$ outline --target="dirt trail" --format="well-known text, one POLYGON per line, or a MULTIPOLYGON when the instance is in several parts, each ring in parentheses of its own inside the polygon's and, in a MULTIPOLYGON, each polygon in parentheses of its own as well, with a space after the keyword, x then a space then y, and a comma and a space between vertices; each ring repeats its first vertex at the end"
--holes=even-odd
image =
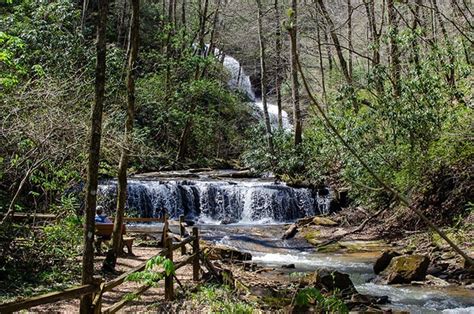
MULTIPOLYGON (((160 281, 156 287, 151 288, 143 294, 139 299, 134 301, 120 311, 120 313, 133 312, 140 312, 155 309, 159 304, 164 303, 164 282, 160 281)), ((131 269, 141 264, 153 256, 159 253, 162 249, 154 247, 134 247, 133 249, 135 256, 126 256, 118 258, 116 267, 117 275, 106 275, 106 281, 110 280, 131 269)), ((104 294, 102 307, 106 308, 119 301, 128 293, 133 293, 141 284, 133 282, 126 282, 111 291, 104 294)), ((38 306, 30 309, 31 312, 48 312, 77 313, 79 310, 79 300, 74 300, 62 301, 46 305, 38 306)), ((189 286, 193 284, 192 277, 192 266, 188 265, 181 268, 177 271, 177 277, 184 286, 189 286)), ((100 270, 104 256, 98 256, 95 261, 96 274, 100 274, 100 270)), ((175 251, 175 262, 179 262, 182 258, 180 251, 175 251)), ((175 292, 180 288, 175 282, 175 292)))

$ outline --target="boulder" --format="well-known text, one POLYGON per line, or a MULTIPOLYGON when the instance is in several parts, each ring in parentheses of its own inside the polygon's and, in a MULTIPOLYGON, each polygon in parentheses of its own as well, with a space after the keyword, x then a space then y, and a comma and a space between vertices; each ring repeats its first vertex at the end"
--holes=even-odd
POLYGON ((338 223, 328 218, 319 216, 317 216, 313 218, 312 222, 314 225, 327 226, 337 226, 338 224, 338 223))
POLYGON ((393 257, 400 256, 400 253, 390 250, 383 252, 382 253, 377 259, 374 264, 373 269, 374 273, 377 274, 381 273, 384 270, 388 267, 393 257))
POLYGON ((396 284, 409 283, 412 281, 421 281, 425 279, 426 274, 430 261, 428 257, 421 255, 404 255, 392 258, 390 263, 386 270, 382 273, 386 279, 388 284, 396 284))
POLYGON ((422 283, 425 285, 440 287, 446 287, 451 285, 450 283, 440 278, 430 275, 426 275, 425 281, 422 283))
POLYGON ((242 252, 232 248, 225 246, 220 245, 218 246, 214 246, 205 248, 205 252, 210 260, 231 260, 248 261, 252 259, 252 255, 250 253, 246 252, 242 252))
POLYGON ((348 274, 343 273, 336 271, 329 272, 331 271, 320 270, 317 274, 316 279, 316 284, 319 284, 327 290, 329 291, 333 291, 337 289, 343 292, 354 292, 355 288, 348 274))
POLYGON ((281 267, 287 269, 295 269, 295 264, 284 264, 286 265, 282 265, 281 267))
POLYGON ((304 277, 300 278, 300 286, 303 287, 312 286, 320 290, 325 290, 331 292, 337 289, 344 294, 352 294, 357 292, 348 274, 342 273, 337 271, 333 271, 322 269, 316 271, 313 273, 306 274, 304 277))

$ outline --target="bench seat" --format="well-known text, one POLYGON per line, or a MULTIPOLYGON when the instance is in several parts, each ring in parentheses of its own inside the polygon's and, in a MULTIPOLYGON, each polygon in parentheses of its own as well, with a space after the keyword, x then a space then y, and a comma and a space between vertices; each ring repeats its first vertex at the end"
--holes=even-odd
MULTIPOLYGON (((96 238, 95 243, 97 252, 101 255, 101 246, 103 242, 111 240, 113 231, 113 223, 95 223, 95 232, 96 238)), ((133 237, 125 237, 126 232, 126 228, 124 224, 122 224, 122 250, 126 246, 129 254, 133 255, 132 248, 133 243, 134 239, 133 237)))

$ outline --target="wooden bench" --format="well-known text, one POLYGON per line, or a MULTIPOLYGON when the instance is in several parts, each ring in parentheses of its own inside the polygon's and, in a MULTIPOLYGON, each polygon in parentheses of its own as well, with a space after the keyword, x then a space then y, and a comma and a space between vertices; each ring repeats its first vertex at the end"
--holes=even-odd
MULTIPOLYGON (((111 240, 112 235, 113 231, 113 223, 96 223, 95 226, 96 241, 95 242, 96 248, 99 254, 101 253, 101 246, 103 242, 111 240)), ((124 223, 122 226, 122 251, 126 245, 128 253, 129 254, 133 255, 132 248, 133 243, 134 239, 133 237, 128 237, 124 236, 126 233, 126 229, 124 223)))

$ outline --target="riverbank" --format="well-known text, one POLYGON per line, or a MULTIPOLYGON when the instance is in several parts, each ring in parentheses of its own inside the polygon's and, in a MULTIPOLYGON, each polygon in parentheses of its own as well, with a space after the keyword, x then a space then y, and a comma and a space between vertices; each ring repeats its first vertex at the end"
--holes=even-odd
MULTIPOLYGON (((345 253, 361 251, 366 251, 377 247, 396 252, 400 255, 422 255, 427 257, 430 261, 427 274, 445 280, 452 285, 471 286, 474 282, 474 274, 472 269, 467 268, 462 257, 455 253, 449 245, 437 234, 425 228, 418 230, 404 230, 393 213, 385 213, 368 221, 370 217, 363 209, 358 208, 345 210, 329 217, 320 217, 300 219, 296 224, 298 231, 294 237, 304 239, 315 246, 316 250, 323 252, 345 253), (393 232, 394 228, 398 232, 393 232)), ((474 217, 472 213, 462 224, 444 228, 443 231, 463 250, 470 256, 474 256, 474 248, 473 244, 474 234, 473 222, 474 217)))
MULTIPOLYGON (((402 248, 395 239, 387 242, 374 236, 369 230, 354 235, 340 242, 330 250, 317 251, 304 235, 309 231, 320 230, 319 235, 324 235, 327 240, 332 235, 349 229, 340 225, 326 226, 307 224, 300 229, 295 237, 284 240, 280 238, 289 224, 257 225, 199 225, 203 239, 202 247, 207 247, 205 255, 212 259, 215 268, 230 274, 230 279, 224 282, 217 280, 203 269, 202 280, 198 283, 192 281, 192 269, 185 268, 178 271, 177 277, 182 286, 175 284, 176 301, 170 302, 165 301, 164 292, 160 284, 146 292, 142 297, 134 301, 125 311, 149 311, 168 312, 189 311, 203 313, 238 309, 241 313, 251 313, 261 311, 288 312, 312 308, 322 310, 321 306, 337 306, 331 310, 339 312, 345 309, 378 311, 391 309, 419 312, 423 309, 432 311, 465 309, 474 306, 474 291, 458 284, 443 287, 424 284, 388 285, 374 281, 373 264, 382 251, 387 249, 398 250, 402 248), (243 253, 242 255, 235 253, 232 258, 216 254, 221 248, 233 249, 243 253), (334 270, 338 280, 330 281, 345 286, 328 286, 328 282, 320 278, 332 278, 334 270)), ((156 241, 148 240, 139 240, 134 248, 135 256, 125 256, 118 259, 117 274, 107 275, 109 281, 121 273, 131 269, 156 254, 160 249, 156 247, 156 241)), ((104 306, 113 304, 137 288, 138 283, 129 282, 123 285, 104 300, 104 306)), ((77 311, 78 301, 57 303, 53 306, 36 308, 35 311, 49 311, 72 312, 77 311)), ((96 256, 96 272, 100 274, 100 267, 103 257, 96 256)), ((175 257, 177 261, 186 257, 179 254, 175 257)), ((336 216, 331 216, 330 220, 339 221, 336 216)))

